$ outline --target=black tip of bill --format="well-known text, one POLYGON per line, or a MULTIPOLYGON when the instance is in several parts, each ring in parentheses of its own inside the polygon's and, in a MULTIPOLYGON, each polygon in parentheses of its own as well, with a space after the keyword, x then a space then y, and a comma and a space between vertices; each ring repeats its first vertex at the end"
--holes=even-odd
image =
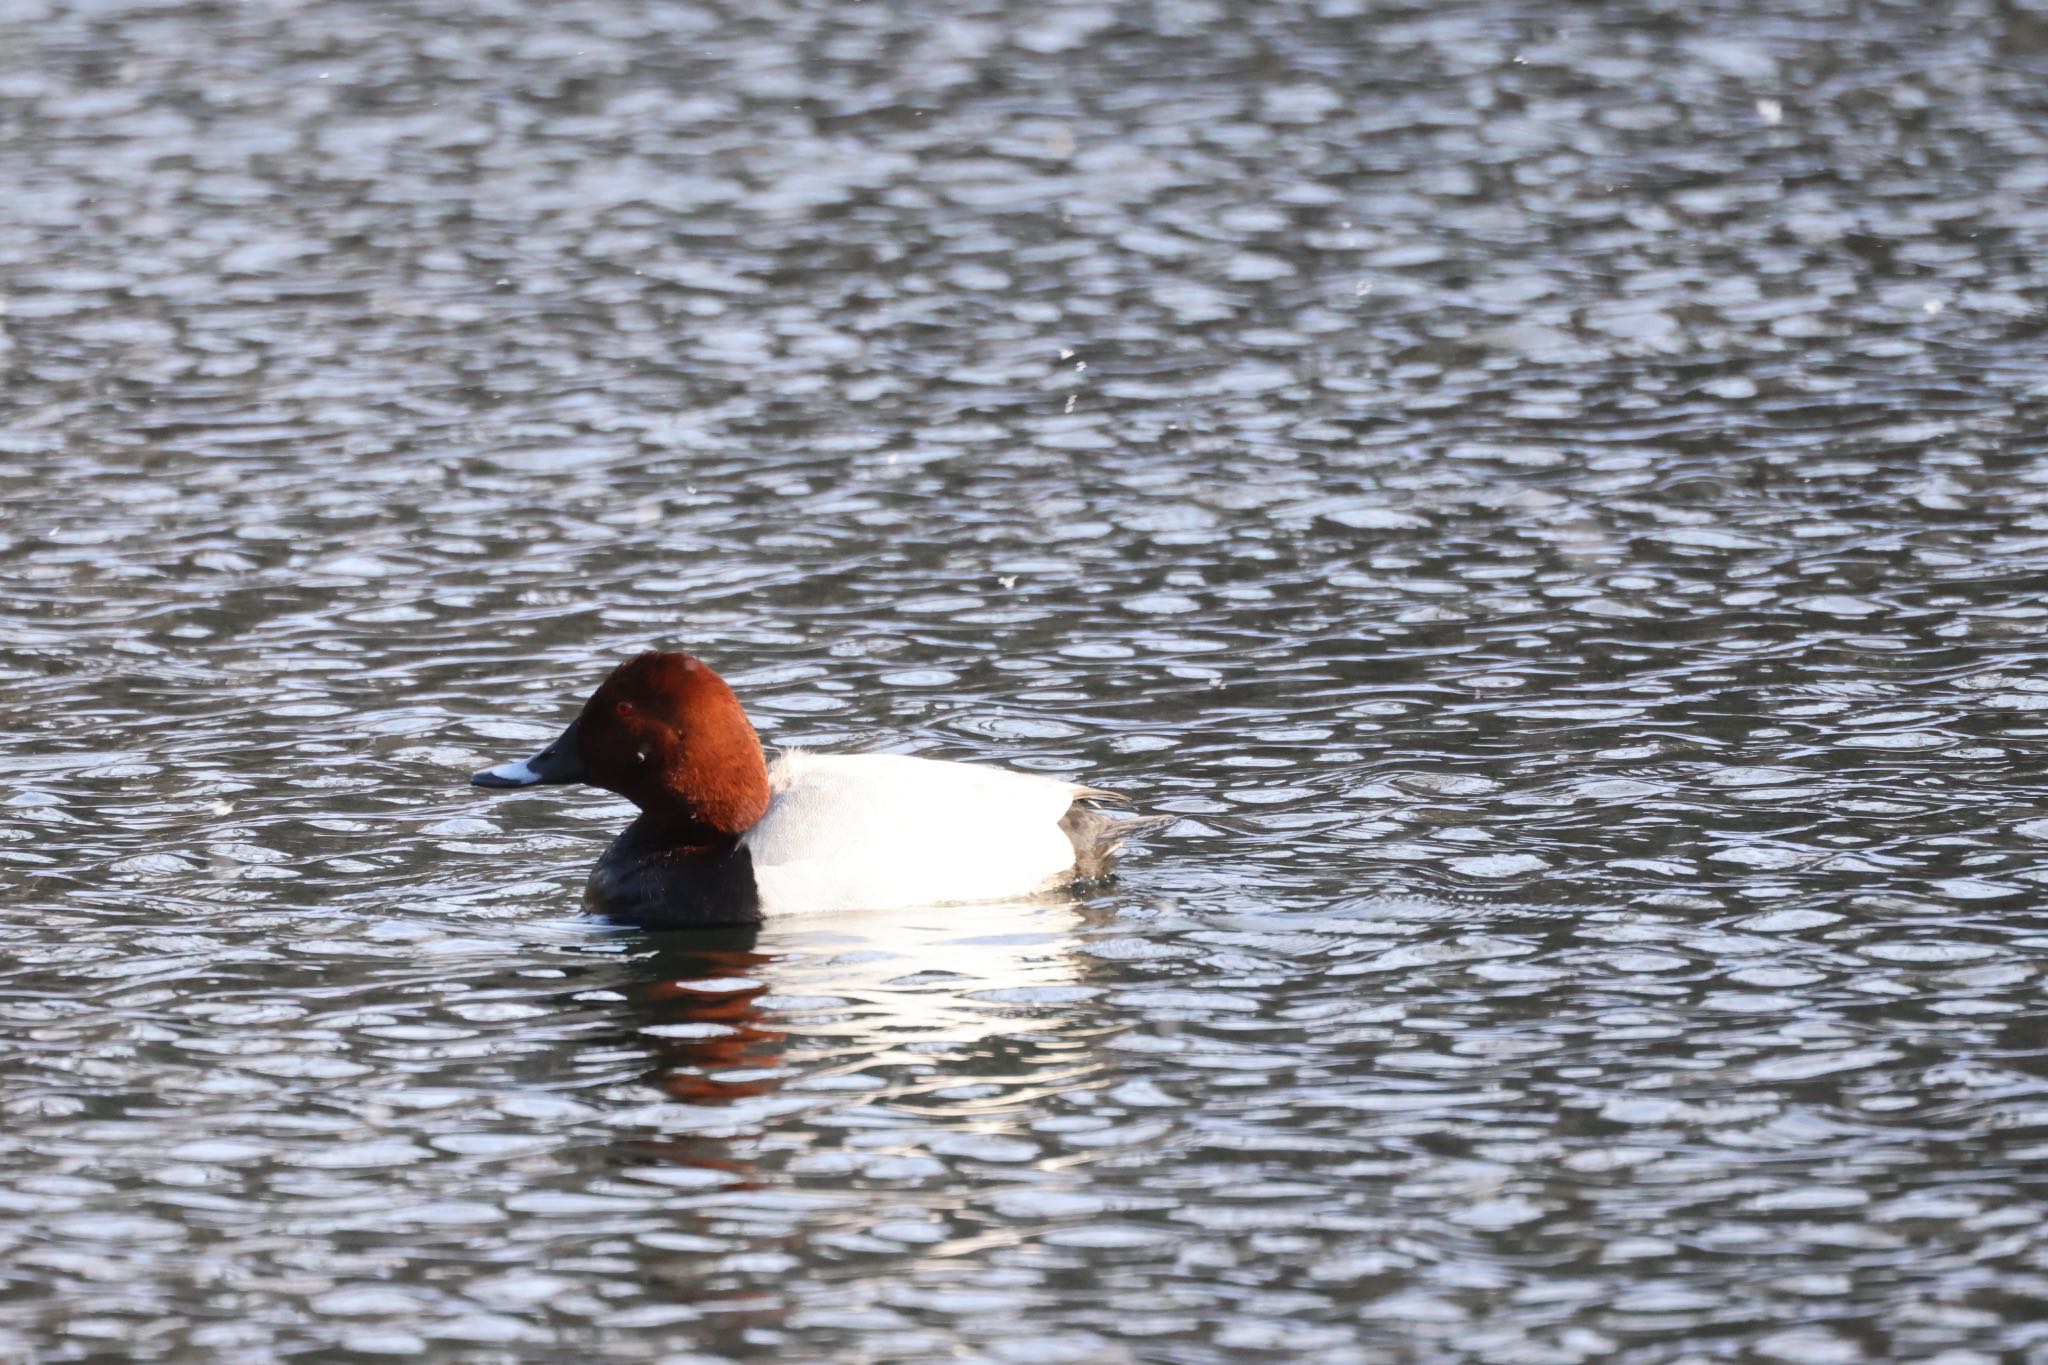
POLYGON ((585 769, 577 744, 577 723, 573 722, 556 740, 531 758, 476 772, 470 778, 471 785, 486 788, 512 788, 536 785, 572 783, 584 781, 585 769))

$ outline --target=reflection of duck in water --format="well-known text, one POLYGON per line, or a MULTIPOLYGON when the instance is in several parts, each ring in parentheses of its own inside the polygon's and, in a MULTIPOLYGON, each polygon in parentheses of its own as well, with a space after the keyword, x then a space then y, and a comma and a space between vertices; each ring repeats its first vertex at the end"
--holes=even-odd
POLYGON ((660 947, 645 964, 652 971, 627 994, 645 1021, 638 1032, 656 1052, 657 1065, 651 1079, 673 1099, 694 1104, 717 1104, 768 1092, 778 1074, 783 1033, 768 1026, 758 1001, 770 988, 755 972, 774 958, 752 950, 757 931, 747 929, 718 934, 710 944, 697 934, 690 944, 660 947))
MULTIPOLYGON (((607 1086, 625 1111, 610 1115, 611 1149, 598 1164, 608 1199, 618 1197, 617 1178, 658 1192, 659 1208, 633 1214, 635 1258, 650 1290, 737 1332, 780 1329, 789 1300, 752 1293, 766 1275, 830 1273, 848 1256, 906 1258, 971 1254, 987 1231, 967 1205, 982 1163, 998 1163, 997 1189, 1071 1186, 1064 1162, 1040 1164, 1041 1139, 1034 1129, 1056 1095, 1100 1086, 1107 1061, 1098 1039, 1116 1028, 1091 1005, 1090 969, 1114 970, 1075 949, 1082 907, 1029 902, 854 914, 756 931, 626 936, 627 960, 609 965, 609 1006, 636 1028, 635 1053, 652 1060, 643 1085, 607 1086), (886 1225, 928 1221, 940 1243, 900 1242, 886 1225), (964 1189, 947 1178, 953 1163, 966 1163, 964 1189)), ((610 1079, 619 1081, 616 1035, 602 1046, 610 1079)))
POLYGON ((1094 989, 1080 984, 1088 960, 1073 953, 1072 933, 1084 922, 1079 906, 1025 901, 969 906, 847 913, 827 922, 805 921, 763 934, 764 942, 786 950, 773 969, 787 1029, 805 1041, 841 1040, 867 1050, 971 1043, 996 1033, 1034 1032, 1065 1022, 1065 1012, 1055 1007, 1094 995, 1094 989))
POLYGON ((683 1120, 635 1148, 656 1161, 731 1171, 750 1169, 727 1151, 727 1141, 789 1123, 802 1126, 804 1113, 967 1084, 992 1083, 1005 1089, 1052 1079, 1031 1069, 1051 1065, 1067 1080, 1094 1068, 1090 1053, 1016 1046, 1016 1039, 1073 1025, 1075 1006, 1098 992, 1084 980, 1090 961, 1071 951, 1081 909, 1042 901, 855 913, 785 929, 651 936, 622 987, 653 1065, 646 1079, 671 1101, 723 1111, 723 1121, 683 1120), (983 1057, 972 1046, 993 1038, 1005 1041, 983 1057))
POLYGON ((471 782, 490 788, 585 782, 626 796, 642 813, 605 853, 591 876, 586 899, 602 914, 651 927, 686 928, 753 923, 766 917, 879 907, 1006 900, 1106 875, 1123 840, 1169 821, 1112 818, 1097 808, 1113 794, 1035 774, 891 754, 822 755, 788 751, 771 766, 731 688, 699 660, 683 653, 643 653, 612 671, 561 736, 534 757, 476 773, 471 782))
MULTIPOLYGON (((637 1022, 637 1036, 653 1055, 646 1079, 673 1100, 688 1105, 723 1106, 765 1094, 779 1085, 784 1034, 772 1026, 759 1002, 770 986, 756 972, 774 959, 753 950, 756 930, 746 929, 655 938, 649 951, 633 958, 633 980, 621 984, 637 1022)), ((693 1167, 751 1177, 753 1163, 734 1159, 723 1140, 692 1132, 641 1140, 631 1144, 643 1157, 664 1164, 693 1167)))

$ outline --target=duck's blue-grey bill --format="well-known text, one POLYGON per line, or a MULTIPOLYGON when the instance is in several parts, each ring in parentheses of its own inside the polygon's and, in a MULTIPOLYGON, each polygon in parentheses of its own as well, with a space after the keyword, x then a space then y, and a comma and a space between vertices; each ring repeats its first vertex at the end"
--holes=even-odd
POLYGON ((577 746, 578 721, 571 723, 557 739, 531 758, 480 771, 472 775, 471 785, 490 788, 506 788, 536 785, 575 783, 585 780, 585 768, 577 746))

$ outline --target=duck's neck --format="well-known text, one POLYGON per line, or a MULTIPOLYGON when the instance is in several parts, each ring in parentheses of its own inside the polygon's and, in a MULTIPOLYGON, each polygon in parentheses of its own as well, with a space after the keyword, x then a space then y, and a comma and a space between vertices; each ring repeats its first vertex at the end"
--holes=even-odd
POLYGON ((648 850, 701 850, 707 853, 722 853, 736 846, 744 830, 727 830, 700 817, 694 812, 664 809, 642 811, 621 837, 638 848, 648 850))
POLYGON ((765 815, 771 795, 766 759, 758 737, 728 688, 705 669, 695 675, 716 690, 696 701, 691 735, 685 748, 664 765, 662 789, 642 806, 642 819, 678 843, 732 843, 765 815))

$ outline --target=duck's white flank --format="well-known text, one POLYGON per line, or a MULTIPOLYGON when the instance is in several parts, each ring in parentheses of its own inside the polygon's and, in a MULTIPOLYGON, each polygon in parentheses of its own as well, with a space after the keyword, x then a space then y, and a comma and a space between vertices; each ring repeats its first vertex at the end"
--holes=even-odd
POLYGON ((762 912, 770 915, 1014 898, 1049 889, 1074 876, 1075 848, 1059 822, 1086 788, 1047 777, 969 764, 886 754, 817 755, 791 749, 769 764, 770 804, 764 816, 740 840, 750 855, 762 912))

